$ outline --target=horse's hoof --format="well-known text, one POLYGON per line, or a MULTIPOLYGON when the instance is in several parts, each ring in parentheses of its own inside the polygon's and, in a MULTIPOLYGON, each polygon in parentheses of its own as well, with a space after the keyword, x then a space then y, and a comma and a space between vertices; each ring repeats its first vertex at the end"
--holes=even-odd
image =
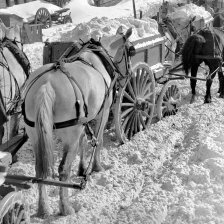
POLYGON ((211 103, 211 99, 205 99, 204 101, 205 105, 207 103, 211 103))
POLYGON ((104 168, 98 163, 94 163, 92 167, 92 172, 100 172, 104 170, 104 168))
POLYGON ((79 166, 77 174, 77 176, 82 177, 84 176, 86 169, 85 167, 81 166, 79 166))
POLYGON ((50 215, 50 209, 38 209, 37 216, 38 217, 44 219, 48 218, 50 215))
POLYGON ((190 104, 194 103, 195 101, 195 96, 192 96, 191 101, 190 99, 190 104))
POLYGON ((75 212, 74 208, 70 205, 68 205, 67 203, 62 206, 60 206, 60 215, 63 216, 71 215, 75 214, 75 212))

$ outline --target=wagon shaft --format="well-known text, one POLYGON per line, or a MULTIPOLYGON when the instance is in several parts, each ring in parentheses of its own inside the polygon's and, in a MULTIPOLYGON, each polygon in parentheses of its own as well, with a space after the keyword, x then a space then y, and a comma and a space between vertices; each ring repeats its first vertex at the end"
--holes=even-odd
POLYGON ((80 179, 79 182, 80 183, 69 183, 60 181, 45 179, 20 175, 7 175, 5 179, 6 179, 5 184, 13 185, 27 189, 28 189, 32 186, 30 185, 36 183, 42 184, 55 186, 71 188, 76 189, 84 189, 86 184, 86 182, 84 179, 80 179))

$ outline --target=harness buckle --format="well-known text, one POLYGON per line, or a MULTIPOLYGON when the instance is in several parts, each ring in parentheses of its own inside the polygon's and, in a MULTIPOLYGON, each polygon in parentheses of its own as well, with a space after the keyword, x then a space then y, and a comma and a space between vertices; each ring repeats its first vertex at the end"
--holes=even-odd
POLYGON ((98 142, 95 136, 92 136, 91 143, 90 143, 92 147, 97 147, 99 144, 99 140, 98 142))

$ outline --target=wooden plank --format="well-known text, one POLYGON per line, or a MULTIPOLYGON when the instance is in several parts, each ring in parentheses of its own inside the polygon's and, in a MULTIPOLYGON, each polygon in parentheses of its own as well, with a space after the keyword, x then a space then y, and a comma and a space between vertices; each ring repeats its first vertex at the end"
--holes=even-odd
POLYGON ((1 0, 0 3, 0 9, 5 8, 7 7, 6 0, 1 0))
POLYGON ((40 24, 24 24, 22 29, 21 34, 22 38, 21 38, 23 43, 28 43, 30 44, 36 42, 42 42, 42 25, 40 24))

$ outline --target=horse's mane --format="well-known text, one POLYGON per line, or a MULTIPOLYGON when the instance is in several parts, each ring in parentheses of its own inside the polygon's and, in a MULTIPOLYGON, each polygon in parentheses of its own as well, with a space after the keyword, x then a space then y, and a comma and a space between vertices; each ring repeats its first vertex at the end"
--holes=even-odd
POLYGON ((30 74, 30 70, 31 68, 30 63, 25 53, 17 46, 16 42, 9 39, 5 37, 0 43, 0 47, 2 48, 7 47, 9 50, 14 56, 18 62, 22 67, 24 71, 28 78, 30 74))

